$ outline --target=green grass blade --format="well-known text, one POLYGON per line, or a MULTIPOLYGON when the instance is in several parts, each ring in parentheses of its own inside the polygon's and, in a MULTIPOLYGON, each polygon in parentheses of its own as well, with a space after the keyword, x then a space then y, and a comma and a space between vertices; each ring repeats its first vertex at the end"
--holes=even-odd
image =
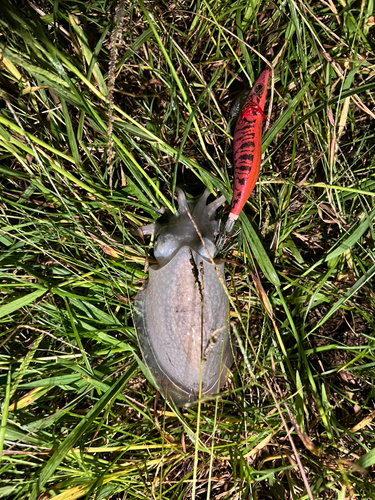
POLYGON ((85 430, 92 422, 103 410, 110 401, 118 395, 125 385, 134 374, 136 367, 136 362, 133 362, 125 373, 120 378, 97 402, 88 413, 75 428, 74 430, 70 432, 44 467, 39 476, 35 481, 29 500, 36 500, 42 489, 61 462, 65 456, 75 444, 85 430))
POLYGON ((0 305, 0 318, 11 315, 14 312, 30 304, 34 303, 36 299, 37 299, 46 293, 46 289, 39 289, 37 290, 17 299, 13 300, 6 304, 0 305))
POLYGON ((366 283, 372 279, 375 274, 375 263, 371 268, 367 270, 348 291, 344 293, 344 294, 332 307, 329 311, 317 324, 310 332, 311 333, 322 326, 329 318, 363 287, 366 283))
POLYGON ((8 410, 10 401, 11 375, 10 369, 7 374, 7 378, 6 387, 5 397, 1 405, 1 416, 0 439, 0 464, 1 462, 5 436, 7 424, 8 414, 8 410))

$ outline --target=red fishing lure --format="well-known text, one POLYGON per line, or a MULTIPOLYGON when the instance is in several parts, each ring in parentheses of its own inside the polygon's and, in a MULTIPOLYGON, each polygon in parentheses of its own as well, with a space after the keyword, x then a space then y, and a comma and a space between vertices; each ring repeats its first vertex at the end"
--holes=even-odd
POLYGON ((242 108, 235 128, 233 149, 234 151, 234 192, 229 217, 227 222, 226 233, 232 228, 242 209, 254 188, 258 178, 259 174, 261 159, 262 131, 263 120, 265 120, 264 109, 266 98, 270 70, 266 69, 261 74, 248 96, 242 108))

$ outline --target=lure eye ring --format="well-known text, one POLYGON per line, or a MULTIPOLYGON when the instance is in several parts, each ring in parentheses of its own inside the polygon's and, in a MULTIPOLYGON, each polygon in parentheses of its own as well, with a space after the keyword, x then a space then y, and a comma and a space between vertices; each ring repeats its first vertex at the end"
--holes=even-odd
POLYGON ((263 84, 257 84, 253 91, 256 95, 261 96, 263 92, 264 86, 263 84))

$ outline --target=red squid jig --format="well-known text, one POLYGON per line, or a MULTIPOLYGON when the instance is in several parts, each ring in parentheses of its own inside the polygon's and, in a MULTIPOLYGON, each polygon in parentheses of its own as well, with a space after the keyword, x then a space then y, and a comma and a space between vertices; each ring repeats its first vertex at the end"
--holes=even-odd
POLYGON ((270 70, 266 69, 261 74, 255 83, 242 108, 235 127, 233 148, 234 154, 234 192, 230 211, 225 228, 225 234, 230 233, 238 216, 253 190, 258 179, 261 161, 262 137, 262 130, 263 122, 266 118, 264 112, 270 70))

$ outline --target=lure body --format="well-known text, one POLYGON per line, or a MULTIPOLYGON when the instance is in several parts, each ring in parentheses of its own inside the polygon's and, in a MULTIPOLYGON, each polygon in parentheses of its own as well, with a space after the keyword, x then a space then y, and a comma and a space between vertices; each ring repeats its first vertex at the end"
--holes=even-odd
MULTIPOLYGON (((224 264, 215 261, 216 270, 208 257, 207 250, 213 258, 217 251, 214 241, 218 230, 218 224, 214 219, 215 210, 225 201, 222 197, 210 204, 206 204, 209 193, 207 189, 196 205, 186 201, 183 191, 178 190, 179 211, 177 215, 168 214, 167 223, 154 225, 155 241, 154 253, 159 265, 150 267, 148 284, 136 300, 136 327, 143 358, 161 392, 179 406, 193 403, 199 396, 200 382, 202 396, 218 392, 225 381, 227 372, 232 363, 232 354, 229 338, 228 301, 224 283, 224 264), (187 212, 190 213, 205 243, 205 248, 187 212)), ((150 234, 150 225, 145 231, 150 234)))
POLYGON ((235 127, 233 148, 234 152, 234 192, 228 221, 232 221, 232 228, 234 222, 238 217, 243 207, 253 190, 258 178, 259 174, 261 159, 262 127, 265 118, 264 111, 270 70, 267 69, 262 72, 248 96, 242 108, 235 127))

